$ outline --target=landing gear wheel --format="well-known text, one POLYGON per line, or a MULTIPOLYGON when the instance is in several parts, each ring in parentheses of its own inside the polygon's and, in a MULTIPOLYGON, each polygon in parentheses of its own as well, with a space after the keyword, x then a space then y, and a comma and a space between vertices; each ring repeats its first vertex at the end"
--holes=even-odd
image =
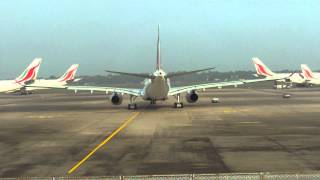
POLYGON ((134 104, 128 104, 128 108, 129 110, 133 110, 137 109, 137 104, 133 103, 134 104))
POLYGON ((174 108, 183 108, 183 104, 180 100, 180 94, 177 94, 176 96, 177 102, 174 103, 174 108))
POLYGON ((27 92, 26 88, 21 88, 20 91, 20 95, 28 95, 28 90, 27 92))
POLYGON ((137 105, 138 104, 134 103, 135 98, 136 100, 136 96, 132 96, 131 94, 130 99, 130 103, 128 105, 128 110, 133 110, 137 109, 137 105))
POLYGON ((175 102, 177 103, 174 103, 174 108, 183 108, 183 103, 179 102, 175 102))

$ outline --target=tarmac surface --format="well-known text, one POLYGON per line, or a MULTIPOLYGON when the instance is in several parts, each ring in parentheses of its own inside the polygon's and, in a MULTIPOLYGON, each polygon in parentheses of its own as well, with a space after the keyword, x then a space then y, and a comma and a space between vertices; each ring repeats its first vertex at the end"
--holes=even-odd
POLYGON ((69 93, 35 94, 24 96, 1 94, 0 100, 0 177, 33 176, 85 176, 169 174, 198 173, 257 172, 263 171, 280 172, 296 172, 320 170, 320 88, 306 88, 286 90, 236 88, 232 89, 212 90, 200 93, 199 102, 192 104, 185 103, 184 109, 172 109, 174 99, 152 105, 137 98, 138 109, 134 111, 127 110, 127 97, 120 106, 111 105, 104 94, 92 95, 85 93, 76 94, 69 93), (214 97, 219 97, 221 102, 213 104, 209 101, 214 97), (285 99, 281 97, 284 92, 290 93, 293 97, 285 99), (73 168, 87 156, 88 156, 78 167, 73 168))

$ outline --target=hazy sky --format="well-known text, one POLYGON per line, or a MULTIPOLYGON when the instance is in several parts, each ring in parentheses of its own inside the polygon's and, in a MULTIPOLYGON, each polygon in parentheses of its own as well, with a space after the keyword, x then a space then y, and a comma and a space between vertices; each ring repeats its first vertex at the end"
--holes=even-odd
POLYGON ((163 68, 167 71, 188 70, 211 66, 216 66, 218 71, 241 70, 252 70, 251 57, 256 56, 260 58, 273 69, 277 70, 286 69, 298 69, 301 63, 307 63, 314 69, 320 69, 320 0, 170 0, 47 0, 0 0, 0 78, 13 78, 20 73, 31 60, 36 57, 42 57, 44 61, 40 70, 40 76, 57 75, 62 73, 72 63, 80 63, 79 74, 104 74, 104 69, 135 72, 150 72, 155 69, 156 47, 156 35, 157 23, 161 26, 161 52, 163 68))

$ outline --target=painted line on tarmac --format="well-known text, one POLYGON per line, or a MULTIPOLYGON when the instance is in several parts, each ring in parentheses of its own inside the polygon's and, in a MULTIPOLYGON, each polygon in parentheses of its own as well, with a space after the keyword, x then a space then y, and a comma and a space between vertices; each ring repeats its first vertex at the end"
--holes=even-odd
POLYGON ((97 146, 88 154, 80 161, 69 170, 68 173, 69 174, 73 173, 76 169, 77 169, 87 160, 97 151, 103 146, 107 143, 116 135, 123 129, 131 122, 140 114, 140 112, 136 112, 125 121, 119 128, 114 131, 103 141, 97 146))

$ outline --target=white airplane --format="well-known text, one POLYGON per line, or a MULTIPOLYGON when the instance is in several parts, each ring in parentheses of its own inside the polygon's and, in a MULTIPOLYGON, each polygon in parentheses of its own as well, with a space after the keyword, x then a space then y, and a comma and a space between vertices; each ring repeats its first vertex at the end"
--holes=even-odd
POLYGON ((123 72, 113 71, 106 71, 109 72, 119 74, 144 78, 144 87, 140 89, 128 88, 107 87, 87 86, 52 86, 48 88, 61 88, 69 90, 80 91, 89 91, 92 93, 95 91, 110 93, 110 100, 113 105, 118 105, 122 103, 123 99, 123 95, 125 94, 130 96, 130 102, 128 105, 128 109, 135 109, 138 107, 134 100, 138 97, 141 97, 143 100, 150 101, 151 104, 155 104, 157 100, 158 101, 163 101, 167 100, 170 95, 176 98, 176 102, 174 104, 174 108, 182 108, 183 104, 181 101, 181 94, 185 94, 186 101, 190 103, 195 103, 198 99, 198 95, 197 90, 203 90, 209 88, 220 88, 226 86, 236 86, 244 84, 272 80, 276 80, 276 78, 244 80, 240 81, 223 82, 215 83, 210 83, 177 87, 171 87, 169 78, 173 77, 185 75, 213 69, 214 68, 209 68, 191 71, 187 72, 167 73, 161 68, 160 53, 160 49, 159 26, 158 28, 157 51, 156 71, 151 74, 143 74, 123 72))
POLYGON ((14 80, 1 80, 0 83, 0 92, 4 92, 7 93, 20 91, 21 94, 25 94, 26 92, 24 91, 25 87, 24 85, 33 83, 37 77, 37 76, 42 60, 41 58, 37 58, 32 61, 32 62, 23 72, 21 75, 14 80))
POLYGON ((79 80, 81 79, 75 79, 75 77, 77 70, 79 66, 79 64, 72 64, 67 70, 60 78, 56 79, 49 79, 51 80, 43 79, 38 79, 34 81, 35 82, 31 85, 38 86, 40 87, 26 87, 26 91, 29 92, 34 90, 47 89, 49 88, 41 88, 40 86, 62 86, 66 85, 70 82, 74 82, 79 80))
POLYGON ((275 73, 270 70, 259 58, 253 56, 252 61, 255 67, 257 74, 257 76, 261 76, 267 78, 274 78, 279 79, 275 81, 274 87, 276 88, 291 87, 293 83, 297 85, 305 85, 305 78, 299 73, 275 73))
POLYGON ((309 84, 314 85, 320 85, 320 73, 316 73, 312 72, 310 68, 305 64, 301 64, 301 68, 303 75, 307 80, 305 81, 309 84))

